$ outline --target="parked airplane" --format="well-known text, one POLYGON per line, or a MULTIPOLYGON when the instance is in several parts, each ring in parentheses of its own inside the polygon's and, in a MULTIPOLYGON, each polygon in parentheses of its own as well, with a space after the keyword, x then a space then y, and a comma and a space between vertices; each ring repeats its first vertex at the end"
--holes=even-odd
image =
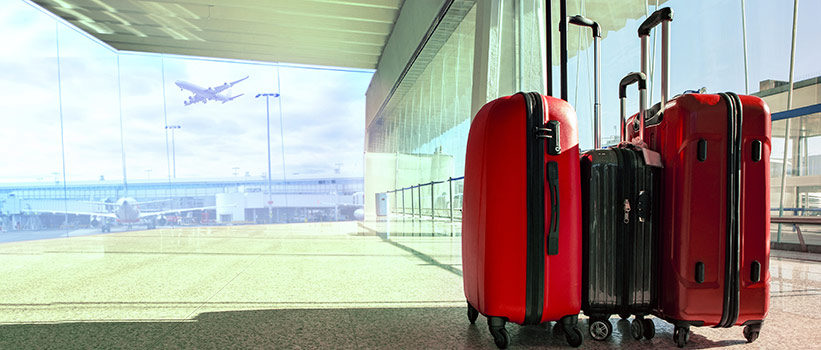
POLYGON ((174 83, 182 90, 187 90, 195 94, 183 102, 186 106, 200 102, 205 104, 208 100, 219 101, 223 103, 233 100, 243 95, 241 94, 231 97, 232 96, 221 95, 220 93, 230 88, 236 84, 249 78, 247 76, 239 80, 214 87, 204 88, 188 82, 180 80, 178 80, 174 83))
POLYGON ((168 210, 149 212, 142 212, 140 206, 143 205, 170 201, 170 199, 166 200, 162 200, 139 202, 129 197, 124 197, 114 202, 86 202, 89 203, 103 205, 107 207, 114 206, 113 210, 106 212, 89 212, 50 210, 32 210, 36 212, 70 214, 79 215, 88 215, 92 217, 92 226, 97 227, 102 221, 101 232, 110 232, 111 227, 108 219, 114 219, 119 223, 128 225, 129 230, 133 224, 139 224, 144 223, 148 229, 154 229, 159 218, 161 221, 166 214, 178 213, 209 209, 213 209, 217 207, 209 207, 191 208, 168 210))

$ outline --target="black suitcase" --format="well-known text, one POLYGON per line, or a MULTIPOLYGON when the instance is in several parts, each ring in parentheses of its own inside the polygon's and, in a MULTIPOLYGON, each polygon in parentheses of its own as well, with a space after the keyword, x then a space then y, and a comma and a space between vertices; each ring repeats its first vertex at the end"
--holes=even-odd
MULTIPOLYGON (((605 340, 612 332, 612 325, 609 320, 610 315, 617 314, 626 319, 632 314, 636 316, 631 325, 631 332, 634 339, 651 338, 656 334, 653 322, 643 316, 650 314, 657 304, 656 250, 658 231, 652 214, 657 211, 655 198, 660 173, 653 152, 623 141, 620 145, 606 149, 595 149, 584 153, 581 160, 582 198, 583 273, 582 310, 589 318, 589 333, 594 340, 605 340), (646 159, 654 165, 648 165, 646 159)), ((641 73, 631 73, 620 82, 620 97, 622 104, 622 141, 625 137, 624 122, 624 103, 627 86, 635 82, 639 83, 640 102, 641 110, 646 109, 646 77, 641 73)))

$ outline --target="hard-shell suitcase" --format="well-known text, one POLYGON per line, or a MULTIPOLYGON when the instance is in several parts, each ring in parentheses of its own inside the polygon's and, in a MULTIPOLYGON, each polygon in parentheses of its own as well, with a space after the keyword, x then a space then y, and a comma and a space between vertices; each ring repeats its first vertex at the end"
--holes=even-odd
MULTIPOLYGON (((637 340, 643 338, 651 339, 655 334, 655 326, 652 320, 643 317, 652 313, 657 301, 657 246, 656 197, 660 168, 645 161, 644 152, 641 147, 626 142, 622 131, 622 144, 606 149, 596 148, 583 154, 581 161, 582 191, 583 253, 583 275, 582 310, 589 318, 589 335, 596 340, 605 340, 610 336, 613 327, 609 319, 611 314, 618 314, 625 319, 632 314, 637 315, 631 325, 631 335, 637 340)), ((641 73, 632 73, 621 80, 619 96, 624 106, 627 85, 638 82, 640 97, 640 114, 645 110, 646 90, 646 77, 641 73)), ((624 126, 625 116, 623 108, 621 122, 624 126)))
MULTIPOLYGON (((669 24, 672 20, 672 12, 667 8, 656 12, 638 28, 642 42, 642 57, 646 56, 650 29, 662 22, 662 99, 659 112, 647 119, 643 135, 644 142, 661 154, 665 166, 662 176, 661 195, 662 199, 660 267, 661 291, 658 315, 675 325, 674 338, 678 346, 683 347, 687 342, 690 326, 730 327, 736 325, 745 325, 743 333, 749 343, 757 338, 769 305, 769 249, 771 120, 768 106, 760 98, 729 93, 715 94, 684 94, 667 101, 669 86, 669 24)), ((637 135, 639 127, 635 121, 630 134, 637 135)), ((641 69, 646 72, 646 58, 641 69)))
POLYGON ((581 230, 579 158, 575 110, 564 100, 535 93, 519 93, 488 102, 477 114, 471 124, 467 144, 464 187, 462 229, 463 278, 469 318, 472 324, 480 313, 487 316, 489 328, 498 347, 505 348, 511 342, 504 324, 511 322, 524 325, 558 320, 568 342, 573 347, 581 345, 582 334, 576 325, 580 309, 581 293, 581 230))

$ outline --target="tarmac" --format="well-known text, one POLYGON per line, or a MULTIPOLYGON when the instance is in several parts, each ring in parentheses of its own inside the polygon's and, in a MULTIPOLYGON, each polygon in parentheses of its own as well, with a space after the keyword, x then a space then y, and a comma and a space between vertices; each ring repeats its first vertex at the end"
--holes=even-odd
MULTIPOLYGON (((0 349, 496 349, 482 315, 474 326, 467 321, 461 274, 460 224, 443 221, 395 218, 388 221, 378 221, 208 227, 167 228, 0 243, 0 349)), ((818 349, 821 342, 821 312, 821 264, 815 254, 772 251, 770 310, 757 342, 746 344, 739 327, 724 329, 694 327, 687 348, 768 349, 818 349)), ((589 339, 586 318, 582 316, 579 322, 585 337, 582 349, 674 349, 671 325, 654 317, 656 337, 638 342, 629 336, 629 322, 613 317, 614 334, 603 342, 589 339)), ((511 338, 510 349, 535 349, 570 348, 550 323, 537 326, 507 325, 511 338)))

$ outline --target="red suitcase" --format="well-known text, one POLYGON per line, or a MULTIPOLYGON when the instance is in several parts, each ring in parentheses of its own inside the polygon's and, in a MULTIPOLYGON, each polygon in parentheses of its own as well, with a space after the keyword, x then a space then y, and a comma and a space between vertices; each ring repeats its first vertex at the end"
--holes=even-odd
POLYGON ((490 101, 478 112, 471 125, 467 142, 462 227, 462 248, 464 289, 468 304, 468 315, 472 324, 480 313, 487 316, 490 331, 498 348, 507 348, 510 339, 505 328, 506 321, 524 325, 559 320, 569 345, 581 346, 582 334, 576 325, 581 303, 581 222, 579 158, 575 111, 566 101, 537 93, 519 93, 490 101))
MULTIPOLYGON (((649 30, 662 22, 662 109, 645 122, 644 140, 650 148, 660 153, 665 167, 662 174, 661 265, 661 291, 658 315, 675 325, 674 339, 679 347, 684 347, 689 336, 689 326, 728 327, 745 324, 744 335, 749 343, 757 338, 769 304, 769 269, 770 171, 771 121, 768 107, 760 98, 729 93, 717 94, 685 94, 666 101, 669 84, 669 25, 673 14, 668 8, 657 11, 638 29, 642 42, 642 56, 646 55, 649 30)), ((634 124, 628 131, 632 137, 638 134, 634 116, 634 124)))

